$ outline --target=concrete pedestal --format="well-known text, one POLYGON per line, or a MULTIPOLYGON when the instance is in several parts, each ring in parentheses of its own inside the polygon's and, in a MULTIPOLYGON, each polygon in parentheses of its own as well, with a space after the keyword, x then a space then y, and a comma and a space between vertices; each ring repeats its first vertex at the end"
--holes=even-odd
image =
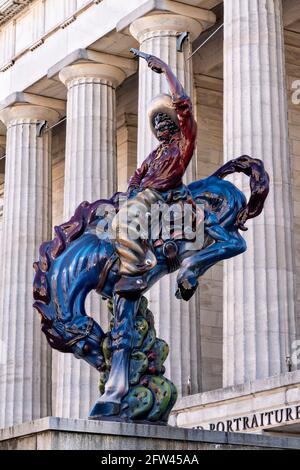
POLYGON ((260 435, 237 434, 203 431, 165 426, 152 426, 140 424, 119 423, 58 418, 49 417, 26 424, 16 426, 0 431, 0 450, 109 450, 113 451, 124 450, 212 450, 233 449, 237 450, 244 449, 254 450, 263 449, 300 449, 300 440, 295 438, 275 437, 260 435))

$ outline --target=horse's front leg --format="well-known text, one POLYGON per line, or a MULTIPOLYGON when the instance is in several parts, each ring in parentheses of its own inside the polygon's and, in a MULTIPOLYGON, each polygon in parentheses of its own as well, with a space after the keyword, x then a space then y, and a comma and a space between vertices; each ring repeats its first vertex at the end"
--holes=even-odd
POLYGON ((122 399, 127 393, 129 389, 129 368, 134 336, 134 323, 138 310, 140 302, 140 298, 137 300, 130 300, 115 294, 114 297, 114 325, 111 333, 112 341, 112 363, 109 378, 105 387, 105 392, 97 401, 89 416, 90 419, 98 419, 104 416, 114 416, 120 413, 122 399))
POLYGON ((198 278, 204 274, 207 270, 221 260, 228 259, 238 255, 246 251, 246 242, 241 236, 238 231, 230 232, 218 225, 207 228, 207 232, 215 242, 208 247, 196 253, 183 261, 182 266, 177 277, 178 289, 176 293, 176 297, 188 301, 193 295, 197 289, 198 285, 198 278))

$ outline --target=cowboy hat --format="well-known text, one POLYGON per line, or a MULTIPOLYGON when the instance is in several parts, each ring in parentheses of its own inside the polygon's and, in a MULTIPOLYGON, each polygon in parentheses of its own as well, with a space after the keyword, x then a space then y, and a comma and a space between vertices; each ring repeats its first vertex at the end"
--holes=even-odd
POLYGON ((149 106, 148 112, 148 116, 151 130, 156 137, 156 133, 154 121, 156 115, 160 113, 167 114, 178 127, 179 127, 178 117, 174 106, 171 96, 167 94, 160 94, 154 98, 151 102, 149 106))

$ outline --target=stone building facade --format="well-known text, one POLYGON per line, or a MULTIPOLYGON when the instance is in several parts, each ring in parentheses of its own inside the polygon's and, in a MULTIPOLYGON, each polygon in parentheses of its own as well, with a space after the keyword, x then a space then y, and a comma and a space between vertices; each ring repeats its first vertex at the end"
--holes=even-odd
MULTIPOLYGON (((68 219, 80 202, 109 196, 116 190, 124 190, 131 174, 156 144, 149 132, 146 109, 151 98, 167 89, 163 78, 149 72, 144 62, 138 64, 129 52, 130 46, 157 55, 169 63, 192 97, 198 125, 197 150, 187 175, 188 182, 208 176, 227 160, 244 154, 263 159, 271 177, 271 192, 263 215, 249 225, 246 236, 249 251, 244 255, 216 266, 203 276, 196 297, 188 304, 176 300, 173 294, 174 276, 163 280, 151 290, 149 296, 159 333, 170 345, 171 353, 167 363, 168 376, 177 384, 180 395, 172 420, 181 426, 210 427, 245 416, 294 407, 292 418, 243 430, 289 429, 294 433, 300 432, 300 416, 296 413, 300 400, 300 355, 297 341, 300 337, 300 91, 300 6, 298 0, 129 0, 26 0, 18 2, 0 0, 0 320, 0 428, 47 416, 85 417, 97 394, 97 374, 75 358, 51 352, 40 332, 39 318, 32 310, 32 265, 41 242, 51 237, 52 227, 68 219), (189 60, 192 51, 224 22, 224 26, 189 60), (189 33, 180 52, 177 47, 177 36, 184 31, 189 33)), ((103 325, 107 324, 105 305, 92 295, 86 307, 103 325)), ((248 193, 248 180, 235 176, 233 181, 248 193)))

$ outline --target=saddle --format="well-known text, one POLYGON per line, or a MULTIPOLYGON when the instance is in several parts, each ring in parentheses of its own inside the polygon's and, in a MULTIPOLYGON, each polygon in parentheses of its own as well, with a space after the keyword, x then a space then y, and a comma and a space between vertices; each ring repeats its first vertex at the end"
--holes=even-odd
MULTIPOLYGON (((182 216, 185 203, 192 205, 192 219, 191 223, 195 226, 196 223, 202 222, 203 217, 199 217, 197 205, 193 199, 189 190, 184 184, 179 187, 159 194, 161 199, 157 202, 158 208, 164 201, 169 207, 173 204, 177 204, 181 205, 181 211, 177 220, 173 221, 173 228, 168 238, 160 237, 150 242, 148 247, 153 251, 157 248, 162 247, 162 254, 164 255, 168 269, 168 273, 172 273, 176 271, 180 268, 180 261, 178 244, 178 240, 185 240, 184 235, 184 220, 182 216)), ((122 294, 139 293, 146 289, 147 285, 146 276, 147 278, 147 272, 140 275, 130 276, 122 276, 118 282, 116 287, 116 291, 122 294)), ((98 285, 96 291, 100 293, 104 286, 110 271, 115 264, 119 259, 118 253, 114 253, 107 261, 105 266, 101 273, 98 285)), ((163 235, 159 227, 158 234, 163 235)), ((191 241, 189 238, 185 241, 191 241)))

